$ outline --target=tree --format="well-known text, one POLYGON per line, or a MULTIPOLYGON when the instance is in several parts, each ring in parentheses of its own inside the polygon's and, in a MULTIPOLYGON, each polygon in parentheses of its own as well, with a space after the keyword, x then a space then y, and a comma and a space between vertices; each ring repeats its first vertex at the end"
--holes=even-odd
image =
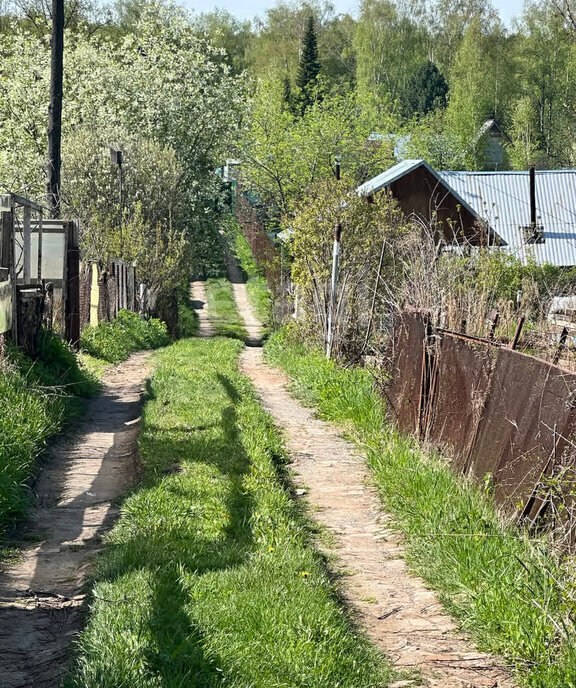
POLYGON ((322 68, 322 73, 328 84, 337 87, 343 86, 348 87, 354 87, 356 79, 356 54, 354 43, 357 22, 350 14, 342 14, 327 20, 322 30, 318 36, 318 47, 322 68))
MULTIPOLYGON (((105 261, 118 250, 116 179, 109 158, 109 144, 116 143, 125 151, 125 227, 130 229, 130 245, 126 245, 127 254, 153 263, 153 256, 163 255, 163 265, 179 265, 175 278, 183 275, 176 255, 168 252, 181 252, 181 238, 191 242, 221 186, 213 171, 231 149, 247 107, 243 79, 231 75, 229 66, 221 61, 221 51, 197 36, 196 30, 182 10, 151 3, 143 5, 133 33, 98 36, 72 27, 68 35, 64 78, 65 102, 62 121, 62 181, 60 193, 62 212, 81 219, 81 241, 86 257, 105 261)), ((45 36, 35 35, 16 24, 11 35, 0 35, 0 111, 0 185, 23 195, 39 198, 44 196, 46 180, 45 158, 46 142, 44 115, 49 97, 50 47, 45 36)))
POLYGON ((306 31, 302 43, 301 52, 296 82, 299 91, 298 100, 302 115, 315 99, 318 82, 318 77, 320 73, 320 63, 318 57, 318 48, 313 16, 309 16, 306 31))
POLYGON ((424 115, 435 109, 444 108, 447 102, 448 86, 447 82, 434 63, 427 61, 417 68, 407 83, 401 98, 403 113, 405 117, 410 117, 415 114, 424 115))
POLYGON ((479 134, 481 127, 489 117, 505 123, 515 87, 513 64, 510 47, 503 29, 499 28, 487 31, 480 17, 476 17, 468 26, 457 54, 450 76, 450 93, 446 121, 449 134, 457 141, 462 154, 460 164, 468 169, 481 169, 484 163, 485 141, 479 134))
POLYGON ((392 103, 402 94, 411 75, 420 64, 427 59, 426 42, 426 33, 423 27, 412 19, 411 15, 399 8, 390 0, 363 0, 360 7, 360 12, 355 39, 357 66, 357 85, 360 96, 367 100, 371 98, 392 103))
POLYGON ((431 16, 427 17, 430 28, 430 57, 445 74, 450 74, 463 38, 471 24, 478 23, 485 36, 498 29, 499 22, 498 15, 492 4, 491 0, 437 0, 432 6, 431 16))
POLYGON ((200 14, 193 22, 199 36, 210 41, 212 45, 225 51, 222 57, 223 61, 228 64, 233 74, 240 74, 247 68, 247 54, 254 37, 250 22, 241 22, 225 10, 217 9, 211 12, 200 14))
POLYGON ((377 194, 371 203, 357 194, 355 181, 344 176, 339 182, 328 176, 310 187, 306 196, 296 207, 294 216, 290 221, 293 239, 291 250, 293 259, 292 278, 298 288, 299 300, 303 313, 299 325, 314 343, 320 344, 322 335, 326 328, 326 319, 331 298, 330 283, 334 226, 339 222, 342 227, 342 245, 334 320, 335 326, 333 352, 337 355, 344 353, 351 358, 361 357, 375 320, 380 324, 388 312, 388 299, 399 274, 400 261, 394 259, 398 251, 398 244, 406 229, 404 215, 387 193, 377 194))
POLYGON ((286 74, 283 81, 282 103, 286 111, 294 114, 294 103, 292 91, 290 78, 288 74, 286 74))
POLYGON ((548 7, 532 5, 526 7, 520 28, 517 52, 517 67, 520 95, 514 106, 512 136, 514 143, 513 162, 516 167, 524 168, 527 161, 531 161, 541 167, 554 167, 572 165, 576 159, 572 142, 576 133, 576 86, 573 75, 576 64, 576 49, 571 32, 566 26, 564 19, 548 7))
MULTIPOLYGON (((260 196, 278 222, 282 217, 287 221, 292 216, 295 206, 307 193, 309 188, 320 179, 333 177, 334 156, 341 156, 342 169, 359 183, 388 167, 393 160, 391 148, 368 140, 369 134, 374 130, 375 120, 368 118, 364 104, 355 94, 329 95, 309 107, 301 117, 294 118, 282 104, 282 83, 275 80, 259 83, 251 111, 250 126, 244 137, 242 157, 245 162, 243 169, 244 183, 260 196)), ((392 122, 382 122, 382 126, 392 129, 392 122)))

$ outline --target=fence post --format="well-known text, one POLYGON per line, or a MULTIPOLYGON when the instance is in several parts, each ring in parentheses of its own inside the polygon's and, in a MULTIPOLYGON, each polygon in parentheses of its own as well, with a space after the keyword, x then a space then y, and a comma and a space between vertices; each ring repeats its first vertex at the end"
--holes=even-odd
POLYGON ((78 245, 78 225, 74 222, 69 222, 67 230, 67 240, 66 281, 65 287, 66 291, 65 312, 64 316, 65 328, 65 338, 72 346, 77 346, 80 336, 80 281, 79 277, 80 259, 80 251, 78 245))
POLYGON ((25 206, 23 210, 23 281, 24 285, 29 285, 31 281, 31 207, 25 206))

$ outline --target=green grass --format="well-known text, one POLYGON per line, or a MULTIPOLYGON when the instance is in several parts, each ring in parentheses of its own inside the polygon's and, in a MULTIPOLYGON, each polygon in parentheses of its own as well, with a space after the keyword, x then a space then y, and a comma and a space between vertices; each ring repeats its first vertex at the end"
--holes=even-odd
POLYGON ((207 305, 207 310, 216 335, 229 337, 245 341, 247 337, 247 333, 243 319, 238 311, 230 282, 224 278, 211 278, 206 282, 207 305))
POLYGON ((256 316, 262 324, 264 337, 271 333, 272 320, 272 296, 270 292, 262 269, 254 258, 251 248, 238 223, 234 217, 228 216, 223 223, 224 232, 230 250, 234 256, 244 276, 249 300, 256 316))
POLYGON ((34 361, 24 356, 20 350, 11 347, 0 363, 0 533, 24 514, 29 503, 30 491, 26 485, 35 470, 37 458, 46 446, 49 438, 60 430, 65 420, 79 410, 79 397, 90 396, 98 390, 98 379, 87 370, 79 366, 74 354, 53 332, 43 331, 40 336, 38 358, 34 361))
POLYGON ((284 481, 284 454, 280 439, 247 379, 238 373, 237 357, 243 345, 238 340, 220 339, 180 341, 154 355, 155 369, 144 411, 141 442, 143 482, 124 502, 120 520, 107 538, 107 546, 96 567, 89 622, 78 642, 78 656, 68 685, 80 688, 203 688, 221 686, 240 688, 384 688, 392 677, 387 663, 352 626, 340 603, 320 557, 309 544, 308 525, 290 497, 284 481))
POLYGON ((199 326, 199 317, 197 313, 191 306, 189 292, 189 285, 186 283, 179 292, 178 297, 178 320, 179 338, 193 337, 197 334, 199 326))
POLYGON ((88 327, 83 331, 80 341, 80 346, 83 351, 91 356, 113 364, 126 360, 132 352, 144 349, 152 349, 167 345, 170 341, 165 324, 156 319, 145 320, 135 313, 125 310, 120 310, 117 318, 110 322, 105 322, 93 327, 88 327))
POLYGON ((292 379, 294 392, 310 405, 316 405, 323 417, 341 424, 348 435, 358 442, 365 451, 384 505, 406 537, 406 556, 409 566, 439 592, 442 602, 476 641, 480 649, 501 654, 515 667, 520 684, 537 688, 564 688, 576 686, 576 643, 574 566, 571 560, 561 563, 548 547, 545 539, 537 540, 507 522, 497 513, 489 493, 453 473, 442 457, 424 454, 415 441, 399 435, 387 424, 383 402, 374 388, 372 376, 365 370, 338 367, 317 351, 310 352, 296 342, 289 327, 271 337, 265 349, 268 360, 284 369, 292 379))

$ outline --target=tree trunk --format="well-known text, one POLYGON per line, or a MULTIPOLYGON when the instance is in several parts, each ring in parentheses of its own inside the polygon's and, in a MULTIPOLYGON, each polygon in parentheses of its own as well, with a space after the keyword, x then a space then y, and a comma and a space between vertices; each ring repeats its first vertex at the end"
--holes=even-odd
POLYGON ((61 137, 62 121, 63 80, 64 21, 64 0, 52 0, 51 68, 50 99, 48 114, 48 150, 47 171, 48 175, 47 184, 47 198, 51 218, 60 218, 61 137))

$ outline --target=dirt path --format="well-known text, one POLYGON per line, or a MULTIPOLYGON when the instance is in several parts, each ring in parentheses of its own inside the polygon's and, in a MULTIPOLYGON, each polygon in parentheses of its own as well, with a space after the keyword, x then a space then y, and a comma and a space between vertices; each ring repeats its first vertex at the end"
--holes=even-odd
POLYGON ((228 253, 224 243, 224 255, 229 279, 231 283, 234 296, 238 309, 244 321, 246 330, 248 335, 246 341, 247 346, 258 347, 262 347, 262 327, 260 322, 253 313, 248 297, 246 285, 241 272, 236 262, 228 253))
MULTIPOLYGON (((364 458, 353 445, 340 437, 337 428, 316 418, 311 410, 303 407, 287 390, 288 379, 279 371, 265 364, 261 348, 247 348, 241 356, 241 371, 251 379, 264 405, 284 435, 296 481, 306 490, 304 497, 310 506, 314 518, 332 534, 334 544, 329 553, 337 568, 347 574, 343 580, 343 595, 357 612, 359 621, 376 645, 382 649, 399 669, 418 669, 422 674, 426 685, 442 688, 474 688, 487 687, 512 688, 515 684, 501 660, 479 652, 459 631, 444 611, 436 596, 421 579, 410 575, 404 560, 401 538, 389 525, 389 518, 383 513, 364 458)), ((248 302, 245 285, 236 280, 234 287, 239 309, 249 326, 253 327, 255 319, 248 302)), ((259 339, 259 329, 251 329, 254 339, 259 339)), ((232 271, 232 280, 239 276, 232 271)), ((417 685, 410 682, 398 685, 417 685)))
POLYGON ((99 549, 101 536, 111 525, 119 511, 114 501, 131 484, 137 465, 137 442, 143 383, 149 372, 148 353, 139 353, 109 371, 105 378, 102 393, 88 402, 85 416, 78 426, 69 430, 52 446, 34 490, 37 499, 22 540, 23 554, 19 561, 5 569, 0 577, 0 688, 56 688, 65 674, 73 636, 81 628, 84 611, 83 583, 90 559, 99 549))
POLYGON ((189 291, 192 308, 197 312, 199 320, 198 336, 204 338, 210 337, 214 335, 214 329, 210 322, 207 313, 206 303, 207 301, 205 283, 201 281, 194 281, 190 283, 190 291, 189 291))

